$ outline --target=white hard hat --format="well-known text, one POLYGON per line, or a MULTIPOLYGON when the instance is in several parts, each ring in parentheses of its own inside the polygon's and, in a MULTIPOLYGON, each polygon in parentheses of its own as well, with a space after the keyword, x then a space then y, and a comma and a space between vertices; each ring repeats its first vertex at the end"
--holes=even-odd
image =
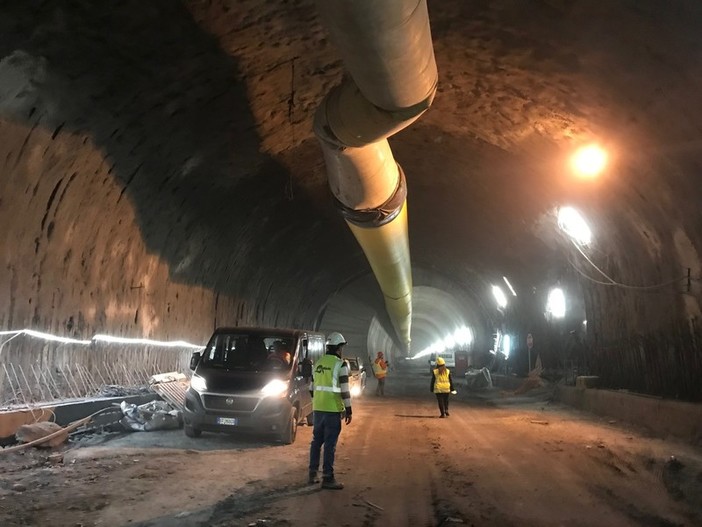
POLYGON ((328 336, 326 344, 329 345, 342 345, 347 343, 343 336, 338 332, 333 332, 328 336))

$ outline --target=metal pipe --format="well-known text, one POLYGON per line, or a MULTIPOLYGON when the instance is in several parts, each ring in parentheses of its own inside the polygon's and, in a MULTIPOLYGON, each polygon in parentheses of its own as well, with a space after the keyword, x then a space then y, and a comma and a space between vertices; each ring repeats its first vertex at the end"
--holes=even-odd
POLYGON ((431 105, 436 91, 438 76, 431 38, 426 0, 316 0, 324 24, 338 48, 351 77, 328 93, 315 115, 315 132, 322 146, 330 187, 348 224, 367 257, 384 296, 386 308, 400 341, 410 348, 412 278, 407 227, 406 185, 403 172, 394 159, 386 138, 410 125, 431 105))

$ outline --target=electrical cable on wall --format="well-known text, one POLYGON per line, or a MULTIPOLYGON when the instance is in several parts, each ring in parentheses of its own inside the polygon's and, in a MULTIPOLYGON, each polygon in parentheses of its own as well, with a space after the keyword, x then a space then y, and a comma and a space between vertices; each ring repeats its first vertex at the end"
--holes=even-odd
POLYGON ((649 290, 661 288, 677 283, 683 280, 687 280, 689 276, 683 276, 659 284, 651 285, 632 285, 620 283, 616 281, 599 268, 585 253, 575 241, 571 240, 571 241, 578 251, 592 267, 608 280, 607 282, 595 279, 584 272, 575 264, 575 262, 569 259, 569 262, 574 269, 582 276, 592 282, 601 285, 618 287, 626 289, 641 290, 649 290))

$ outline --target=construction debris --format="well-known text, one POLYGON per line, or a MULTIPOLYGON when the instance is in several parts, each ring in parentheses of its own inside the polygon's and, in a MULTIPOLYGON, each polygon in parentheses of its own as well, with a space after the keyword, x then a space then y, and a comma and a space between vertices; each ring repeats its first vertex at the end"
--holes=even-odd
POLYGON ((165 373, 152 375, 149 380, 149 384, 153 385, 162 383, 182 381, 187 381, 187 376, 179 372, 174 372, 165 373))
POLYGON ((174 408, 178 410, 182 413, 184 409, 185 399, 185 393, 189 386, 189 380, 184 374, 177 372, 172 372, 152 376, 150 380, 151 389, 156 392, 159 396, 170 404, 174 408))
POLYGON ((37 446, 45 448, 52 448, 60 445, 66 442, 68 438, 68 432, 63 429, 60 425, 52 422, 40 422, 32 424, 26 424, 19 427, 15 435, 16 439, 21 443, 31 443, 56 433, 57 432, 62 432, 43 442, 37 444, 37 446))
POLYGON ((148 393, 150 389, 146 386, 127 387, 118 385, 105 385, 100 388, 96 395, 98 397, 112 398, 113 397, 123 397, 148 393))
MULTIPOLYGON (((95 417, 103 413, 107 409, 101 409, 91 415, 76 421, 63 428, 58 425, 58 429, 54 431, 25 443, 2 449, 0 449, 0 454, 5 454, 18 451, 23 450, 31 446, 40 446, 58 437, 62 437, 87 424, 92 421, 95 417)), ((18 430, 19 436, 16 435, 17 439, 24 437, 29 440, 29 435, 25 436, 18 430)), ((65 442, 64 438, 59 444, 65 442)), ((50 423, 51 425, 55 425, 55 423, 50 423)))
POLYGON ((480 369, 470 369, 465 374, 466 384, 467 388, 472 389, 492 388, 493 384, 490 372, 486 366, 480 369))
POLYGON ((171 407, 167 402, 155 400, 139 406, 123 401, 120 406, 124 416, 121 421, 122 426, 127 430, 136 431, 148 431, 174 429, 182 427, 182 415, 180 411, 171 407))

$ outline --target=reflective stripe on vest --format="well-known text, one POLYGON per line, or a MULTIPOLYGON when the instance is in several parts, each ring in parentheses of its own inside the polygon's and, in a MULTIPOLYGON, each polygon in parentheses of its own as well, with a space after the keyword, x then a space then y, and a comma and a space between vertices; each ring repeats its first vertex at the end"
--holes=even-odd
POLYGON ((444 368, 445 372, 440 373, 438 368, 433 370, 435 378, 434 387, 434 393, 450 393, 449 371, 448 368, 444 368))
POLYGON ((319 411, 336 412, 340 412, 344 410, 344 406, 341 397, 341 390, 339 384, 339 373, 343 364, 342 360, 334 355, 327 354, 320 358, 314 366, 314 385, 313 410, 319 411))

